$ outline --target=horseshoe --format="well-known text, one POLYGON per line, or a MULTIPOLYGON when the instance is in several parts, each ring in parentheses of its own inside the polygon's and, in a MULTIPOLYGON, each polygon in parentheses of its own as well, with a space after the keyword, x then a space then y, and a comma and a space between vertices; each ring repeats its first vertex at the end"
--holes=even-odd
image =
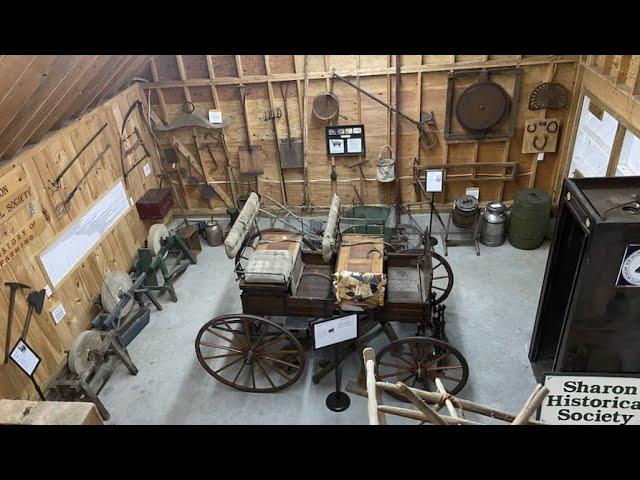
POLYGON ((556 121, 552 121, 548 123, 547 127, 547 131, 550 133, 555 133, 558 129, 558 122, 556 121), (550 128, 552 124, 554 126, 553 130, 551 129, 550 128))
POLYGON ((537 125, 534 123, 530 124, 528 124, 527 127, 526 126, 528 132, 531 133, 535 132, 537 128, 537 125))
POLYGON ((533 145, 537 150, 541 151, 544 149, 548 142, 548 137, 545 133, 545 135, 543 135, 543 141, 542 146, 537 146, 537 142, 540 137, 541 136, 536 135, 534 136, 533 141, 533 145))

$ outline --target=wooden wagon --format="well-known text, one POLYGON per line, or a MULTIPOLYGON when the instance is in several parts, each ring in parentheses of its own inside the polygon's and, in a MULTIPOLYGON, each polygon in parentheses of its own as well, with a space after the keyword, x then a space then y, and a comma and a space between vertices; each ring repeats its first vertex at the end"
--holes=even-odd
MULTIPOLYGON (((340 200, 334 197, 324 231, 321 250, 314 250, 314 243, 306 241, 304 233, 273 229, 259 230, 256 218, 259 207, 259 196, 252 194, 225 241, 227 256, 234 258, 241 292, 242 312, 219 316, 205 323, 198 333, 195 342, 197 358, 205 370, 222 383, 245 392, 277 392, 294 384, 302 375, 305 365, 305 344, 309 345, 311 325, 315 319, 328 319, 356 313, 358 318, 358 340, 344 343, 338 355, 339 362, 354 350, 362 350, 370 339, 382 332, 391 340, 377 355, 376 374, 380 380, 399 381, 433 390, 438 377, 452 394, 464 388, 468 375, 468 365, 462 354, 448 343, 445 334, 444 303, 453 285, 453 274, 446 260, 427 247, 389 253, 382 236, 341 233, 339 223, 340 200), (398 338, 393 322, 415 324, 416 336, 398 338)), ((335 366, 335 361, 325 361, 313 377, 314 384, 335 366)))

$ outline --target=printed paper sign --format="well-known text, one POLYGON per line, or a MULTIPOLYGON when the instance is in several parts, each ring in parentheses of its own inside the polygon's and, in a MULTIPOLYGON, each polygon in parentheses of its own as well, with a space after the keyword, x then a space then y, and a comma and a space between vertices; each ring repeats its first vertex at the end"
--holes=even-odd
POLYGON ((32 376, 35 370, 40 362, 40 358, 35 353, 23 340, 20 339, 12 351, 10 357, 27 375, 32 376))
POLYGON ((51 312, 52 317, 56 325, 63 319, 66 314, 66 310, 64 308, 63 304, 60 302, 51 312))
POLYGON ((329 152, 332 154, 341 154, 345 153, 344 146, 344 140, 340 139, 331 139, 329 142, 329 152))
POLYGON ((426 191, 430 193, 437 193, 442 192, 443 178, 443 170, 426 170, 426 191))
POLYGON ((361 138, 350 138, 348 139, 347 140, 347 152, 350 153, 362 153, 362 142, 361 138))
POLYGON ((220 111, 213 110, 209 110, 208 114, 209 120, 210 123, 215 124, 221 124, 222 122, 222 112, 220 111))
POLYGON ((357 314, 347 316, 314 324, 314 334, 315 348, 317 349, 352 339, 357 337, 357 314))
POLYGON ((148 162, 143 166, 143 170, 145 177, 148 177, 151 173, 152 171, 151 166, 148 162))
POLYGON ((549 394, 544 400, 540 410, 539 419, 549 424, 564 425, 640 425, 640 377, 620 376, 607 376, 546 374, 544 384, 550 390, 549 394))

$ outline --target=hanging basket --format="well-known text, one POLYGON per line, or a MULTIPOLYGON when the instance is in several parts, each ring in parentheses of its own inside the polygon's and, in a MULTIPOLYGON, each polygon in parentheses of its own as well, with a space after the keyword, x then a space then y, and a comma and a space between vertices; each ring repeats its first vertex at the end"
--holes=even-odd
POLYGON ((395 159, 393 155, 392 149, 390 145, 384 145, 379 152, 376 167, 377 180, 380 182, 387 183, 391 182, 395 180, 395 159), (385 149, 388 149, 388 157, 384 157, 385 153, 385 149))

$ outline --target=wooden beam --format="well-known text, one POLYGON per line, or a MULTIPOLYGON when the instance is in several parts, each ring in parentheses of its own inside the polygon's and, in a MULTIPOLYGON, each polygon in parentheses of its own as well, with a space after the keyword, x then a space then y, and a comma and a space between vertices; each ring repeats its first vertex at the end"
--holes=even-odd
MULTIPOLYGON (((163 122, 168 125, 168 114, 166 104, 162 90, 158 90, 157 93, 163 122)), ((154 82, 157 82, 159 78, 158 73, 157 67, 155 59, 151 58, 150 63, 151 71, 154 82)))
POLYGON ((612 67, 613 65, 614 55, 605 55, 604 58, 604 62, 601 70, 601 74, 604 76, 609 76, 611 73, 612 67))
POLYGON ((617 84, 625 84, 629 70, 630 64, 633 55, 621 55, 620 57, 618 69, 615 82, 617 84))
MULTIPOLYGON (((574 63, 579 60, 579 56, 541 56, 539 57, 530 57, 517 61, 512 59, 504 60, 490 60, 486 62, 428 64, 420 65, 408 65, 401 68, 401 74, 409 73, 451 71, 485 68, 511 67, 517 64, 521 66, 540 65, 551 63, 574 63)), ((141 84, 142 89, 180 88, 184 86, 195 87, 214 85, 233 85, 259 83, 267 83, 267 75, 254 75, 248 76, 240 75, 236 77, 217 77, 213 79, 191 79, 186 82, 178 81, 166 81, 141 84)), ((388 66, 383 68, 364 69, 360 70, 353 69, 337 72, 346 77, 361 77, 395 75, 395 66, 388 66)), ((272 82, 304 80, 304 74, 298 73, 286 73, 284 74, 274 74, 268 79, 272 82)), ((324 72, 309 72, 309 80, 331 79, 333 74, 329 71, 324 72)))
POLYGON ((183 83, 183 91, 187 102, 192 103, 192 98, 188 86, 184 85, 187 80, 186 70, 185 69, 183 60, 182 55, 175 55, 175 59, 177 64, 180 78, 183 83))
POLYGON ((614 138, 608 164, 607 167, 606 176, 610 177, 615 176, 624 140, 625 135, 627 130, 620 122, 618 124, 614 138))

